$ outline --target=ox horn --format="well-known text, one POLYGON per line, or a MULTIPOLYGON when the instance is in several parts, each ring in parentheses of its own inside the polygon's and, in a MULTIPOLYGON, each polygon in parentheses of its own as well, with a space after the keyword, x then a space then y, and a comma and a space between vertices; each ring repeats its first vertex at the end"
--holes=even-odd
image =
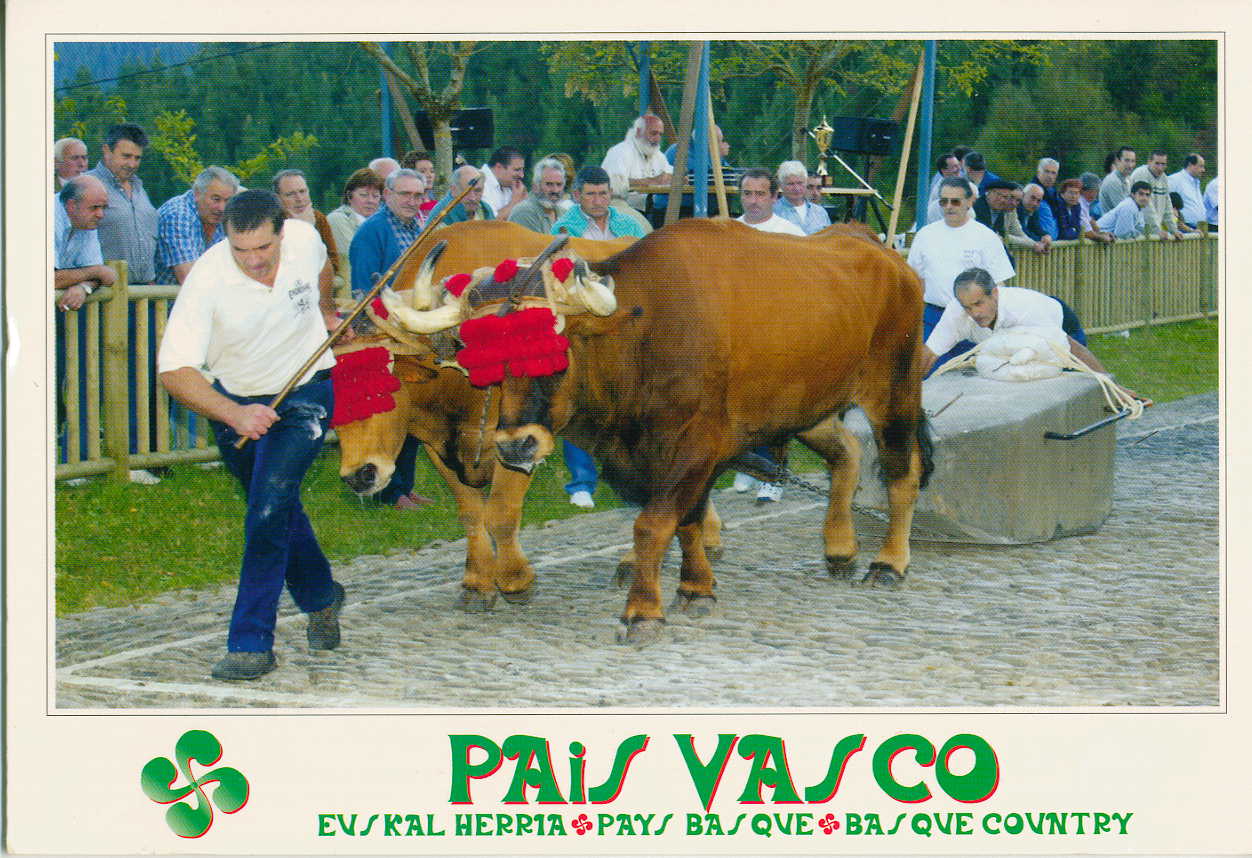
POLYGON ((434 306, 438 294, 433 282, 435 268, 447 246, 446 240, 442 240, 432 248, 422 262, 415 280, 413 291, 413 307, 420 311, 428 310, 434 306))
POLYGON ((446 330, 459 324, 462 320, 461 301, 452 301, 435 309, 425 310, 417 310, 405 304, 398 294, 386 287, 381 294, 383 304, 395 320, 404 328, 418 334, 431 334, 446 330))
POLYGON ((617 311, 617 302, 614 292, 614 285, 611 277, 606 276, 602 278, 591 274, 584 260, 577 260, 572 274, 577 287, 571 291, 571 297, 593 314, 600 316, 608 316, 617 311))

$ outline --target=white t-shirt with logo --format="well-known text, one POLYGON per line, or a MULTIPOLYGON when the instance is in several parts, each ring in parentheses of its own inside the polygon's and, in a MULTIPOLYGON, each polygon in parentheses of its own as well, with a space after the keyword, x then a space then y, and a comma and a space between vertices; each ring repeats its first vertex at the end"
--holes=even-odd
POLYGON ((993 328, 982 328, 972 319, 954 296, 948 303, 926 342, 926 347, 936 355, 943 355, 962 340, 968 340, 976 344, 987 339, 997 332, 1022 326, 1062 328, 1063 311, 1060 303, 1054 298, 1031 289, 1005 286, 999 288, 997 302, 997 317, 993 328))
POLYGON ((776 214, 772 213, 769 219, 760 223, 748 223, 741 215, 738 220, 753 228, 766 232, 781 233, 795 235, 803 237, 805 233, 799 226, 776 214))
POLYGON ((954 299, 953 286, 957 275, 974 266, 988 271, 994 282, 1002 282, 1014 276, 1014 271, 1000 238, 990 229, 971 217, 961 227, 951 228, 942 220, 927 225, 917 232, 908 253, 908 263, 919 275, 925 283, 924 302, 940 307, 945 307, 954 299))
MULTIPOLYGON (((258 396, 277 393, 322 343, 327 335, 319 304, 319 276, 328 256, 317 230, 305 222, 288 218, 283 226, 278 271, 272 288, 258 282, 240 270, 231 253, 229 239, 213 245, 193 264, 175 303, 157 356, 160 373, 191 366, 219 380, 229 392, 243 396, 258 396)), ((315 371, 334 367, 335 357, 328 350, 299 382, 306 383, 315 371)))

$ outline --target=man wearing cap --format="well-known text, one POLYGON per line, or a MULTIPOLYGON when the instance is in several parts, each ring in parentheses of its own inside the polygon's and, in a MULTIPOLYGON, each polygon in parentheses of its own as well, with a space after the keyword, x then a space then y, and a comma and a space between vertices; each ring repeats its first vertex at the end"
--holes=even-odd
MULTIPOLYGON (((993 230, 1005 243, 1013 246, 1026 248, 1038 253, 1046 252, 1048 248, 1043 242, 1032 239, 1023 231, 1017 212, 1021 197, 1021 190, 1015 182, 997 178, 987 184, 986 193, 975 202, 973 209, 977 221, 993 230)), ((1014 258, 1009 254, 1010 263, 1014 258)))
POLYGON ((224 463, 243 486, 246 502, 244 544, 237 596, 229 627, 226 656, 212 666, 212 677, 221 680, 253 680, 275 669, 274 642, 278 603, 285 584, 297 607, 308 614, 307 639, 309 650, 331 650, 341 643, 338 616, 344 597, 299 500, 301 483, 322 444, 334 408, 330 372, 335 357, 327 350, 276 409, 268 404, 319 347, 337 322, 331 293, 327 250, 313 227, 299 220, 285 220, 279 199, 270 191, 252 190, 233 196, 224 211, 225 240, 210 247, 193 263, 171 313, 158 356, 159 379, 174 398, 211 420, 224 463))

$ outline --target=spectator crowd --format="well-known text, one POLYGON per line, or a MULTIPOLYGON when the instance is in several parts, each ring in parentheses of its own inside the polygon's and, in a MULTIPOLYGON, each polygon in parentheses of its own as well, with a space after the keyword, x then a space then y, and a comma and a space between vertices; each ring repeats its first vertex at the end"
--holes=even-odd
MULTIPOLYGON (((465 163, 453 170, 444 193, 437 193, 434 154, 412 150, 399 159, 379 157, 347 176, 337 208, 324 213, 316 208, 303 171, 281 168, 267 184, 287 217, 312 226, 326 250, 333 293, 342 303, 365 293, 437 215, 447 224, 470 220, 508 220, 537 232, 606 239, 650 233, 672 177, 676 146, 660 148, 665 125, 655 114, 637 117, 598 163, 578 167, 570 156, 557 152, 536 159, 527 171, 527 155, 515 146, 500 146, 478 167, 465 163)), ((952 298, 952 276, 976 264, 1000 283, 1014 274, 1014 252, 1048 253, 1056 241, 1084 238, 1105 244, 1145 236, 1172 242, 1190 231, 1218 229, 1220 178, 1203 183, 1205 159, 1195 152, 1183 156, 1180 170, 1170 173, 1168 152, 1150 149, 1141 165, 1137 149, 1123 145, 1108 155, 1103 176, 1087 171, 1066 174, 1056 158, 1040 158, 1032 175, 1017 183, 994 172, 983 154, 962 146, 940 154, 910 250, 910 262, 926 280, 928 334, 952 298)), ((227 203, 244 189, 236 176, 221 166, 207 166, 184 191, 155 206, 139 173, 150 140, 140 126, 123 122, 106 130, 95 166, 89 169, 88 144, 69 136, 53 143, 56 239, 55 287, 60 311, 76 312, 96 286, 112 284, 114 274, 104 260, 125 260, 130 284, 183 284, 196 261, 225 237, 223 218, 227 203)), ((735 171, 743 222, 757 229, 811 235, 833 222, 819 175, 790 159, 769 170, 758 167, 735 171)), ((429 501, 412 491, 417 445, 411 438, 401 453, 395 478, 378 499, 401 509, 416 509, 429 501)), ((567 488, 573 504, 591 508, 596 485, 595 464, 583 451, 566 444, 566 460, 573 478, 567 488)), ((776 499, 782 490, 741 475, 737 489, 756 488, 761 501, 776 499)), ((730 146, 719 127, 716 131, 723 166, 729 168, 730 146)), ((157 482, 152 471, 133 471, 135 482, 157 482)))

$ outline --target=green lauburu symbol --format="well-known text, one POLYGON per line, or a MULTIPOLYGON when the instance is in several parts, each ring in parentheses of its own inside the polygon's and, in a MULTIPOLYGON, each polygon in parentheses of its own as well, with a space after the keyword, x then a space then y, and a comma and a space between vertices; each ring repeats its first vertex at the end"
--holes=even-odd
POLYGON ((224 813, 234 813, 246 805, 249 795, 248 780, 234 767, 221 767, 204 772, 199 778, 192 775, 191 761, 202 767, 213 766, 222 757, 222 746, 213 734, 202 730, 190 730, 181 736, 175 747, 177 767, 166 757, 153 758, 142 768, 141 787, 147 797, 160 804, 172 804, 165 814, 166 822, 174 833, 183 838, 198 838, 212 826, 214 805, 224 813), (197 800, 195 805, 181 801, 194 792, 197 800), (180 771, 187 785, 174 787, 180 771), (204 789, 215 783, 210 797, 204 789))

